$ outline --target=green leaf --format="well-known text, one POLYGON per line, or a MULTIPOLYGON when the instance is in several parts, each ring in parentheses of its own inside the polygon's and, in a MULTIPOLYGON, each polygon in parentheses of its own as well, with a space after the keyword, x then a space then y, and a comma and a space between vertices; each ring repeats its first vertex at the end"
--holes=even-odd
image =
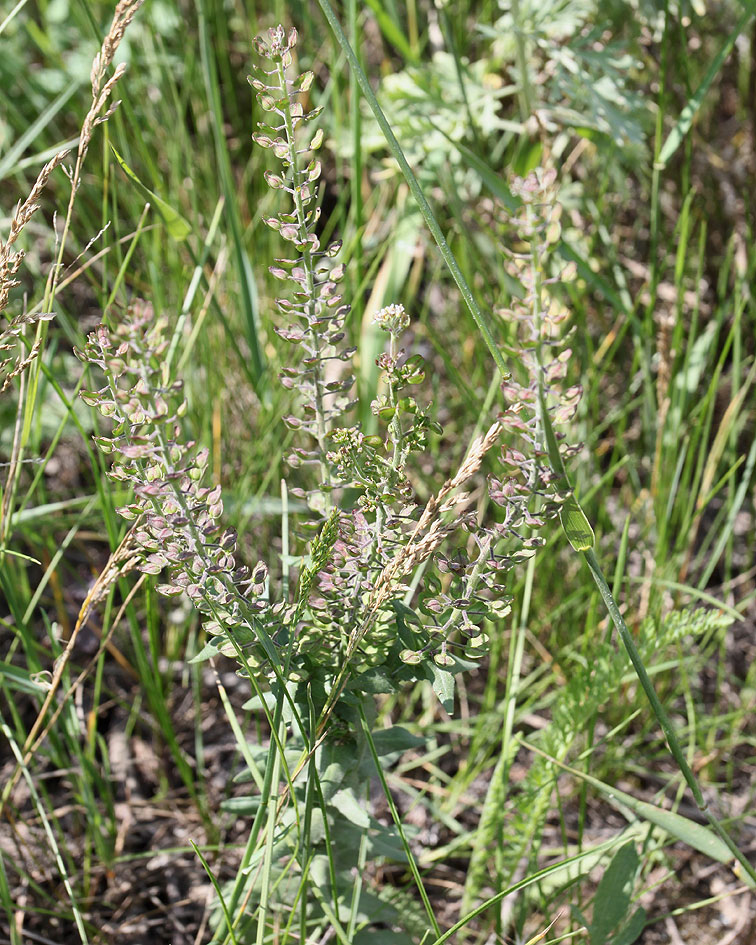
POLYGON ((599 883, 594 902, 593 919, 589 930, 591 945, 604 945, 608 937, 620 924, 627 914, 639 865, 638 855, 634 843, 630 842, 625 844, 616 852, 599 883))
POLYGON ((375 694, 392 693, 397 691, 397 686, 384 669, 380 667, 374 667, 355 675, 350 681, 348 688, 360 693, 370 693, 375 694))
MULTIPOLYGON (((608 785, 582 771, 550 758, 553 763, 596 788, 615 807, 628 809, 644 820, 654 824, 670 835, 718 862, 733 865, 734 855, 723 841, 710 829, 674 812, 665 810, 608 785)), ((540 753, 523 739, 521 743, 540 753)))
POLYGON ((520 200, 514 197, 503 178, 483 160, 469 148, 459 141, 452 140, 442 128, 437 128, 457 151, 469 167, 476 172, 482 182, 488 189, 503 205, 508 211, 513 212, 517 210, 521 204, 520 200))
POLYGON ((381 756, 395 752, 400 753, 415 748, 419 748, 425 744, 425 739, 419 736, 414 735, 401 726, 392 726, 391 728, 378 730, 373 733, 373 740, 377 754, 381 756))
POLYGON ((478 905, 471 911, 465 914, 452 926, 432 940, 426 940, 426 945, 445 945, 453 939, 455 935, 475 918, 510 895, 523 889, 547 879, 551 874, 564 870, 588 857, 592 857, 598 852, 608 849, 615 841, 609 841, 554 864, 541 870, 531 873, 524 879, 499 891, 478 905))
POLYGON ((532 140, 523 136, 520 140, 520 142, 512 161, 511 167, 513 172, 520 177, 525 177, 540 164, 543 152, 543 143, 539 140, 532 140))
POLYGON ((224 811, 239 816, 254 816, 257 812, 260 806, 260 795, 256 796, 251 796, 231 798, 221 801, 220 807, 224 811))
POLYGON ((633 914, 628 922, 613 938, 611 945, 633 945, 645 928, 647 916, 644 907, 639 907, 633 914))
POLYGON ((595 540, 593 529, 574 495, 570 494, 560 510, 559 517, 564 531, 571 545, 575 551, 582 552, 586 551, 594 546, 595 540))
POLYGON ((400 659, 405 662, 419 663, 422 659, 422 650, 427 640, 427 635, 423 630, 421 622, 417 615, 400 601, 394 600, 391 605, 396 614, 396 620, 397 632, 399 639, 407 649, 400 654, 400 659), (414 623, 417 627, 417 631, 408 625, 414 623), (418 654, 419 658, 411 655, 418 654))
POLYGON ((454 704, 454 698, 455 680, 454 675, 450 672, 440 668, 436 665, 432 663, 431 667, 434 679, 432 685, 433 691, 446 712, 450 714, 453 712, 454 704))
POLYGON ((164 223, 171 237, 178 242, 185 240, 192 231, 190 223, 177 211, 161 197, 144 185, 111 143, 111 149, 117 162, 126 175, 157 211, 164 223))
POLYGON ((331 803, 339 812, 344 817, 350 822, 361 828, 366 829, 370 826, 371 821, 368 813, 360 802, 356 798, 351 788, 343 788, 335 793, 331 799, 331 803))
POLYGON ((3 685, 16 690, 32 694, 37 696, 42 695, 47 691, 47 687, 35 681, 29 672, 19 667, 0 660, 0 677, 3 685))
POLYGON ((396 599, 391 602, 391 605, 397 615, 402 617, 405 620, 420 626, 421 622, 420 619, 415 612, 404 604, 401 600, 396 599))
POLYGON ((218 656, 222 642, 217 640, 217 638, 213 638, 205 643, 202 649, 188 661, 191 664, 197 664, 218 656))

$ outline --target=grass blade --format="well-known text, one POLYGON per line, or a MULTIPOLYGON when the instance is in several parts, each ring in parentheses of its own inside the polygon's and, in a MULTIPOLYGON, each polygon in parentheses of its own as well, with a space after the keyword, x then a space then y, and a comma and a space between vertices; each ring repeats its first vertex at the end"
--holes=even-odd
POLYGON ((713 832, 701 824, 679 814, 638 799, 631 795, 599 780, 552 757, 548 756, 537 747, 523 740, 521 744, 529 750, 548 758, 551 762, 565 771, 589 784, 601 793, 615 806, 621 806, 630 810, 638 816, 659 827, 667 833, 710 858, 726 864, 733 865, 734 857, 729 847, 713 832))
POLYGON ((225 200, 225 211, 231 232, 231 239, 239 281, 246 336, 251 358, 250 374, 256 394, 267 402, 270 396, 264 357, 259 336, 258 294, 252 267, 243 240, 243 233, 227 144, 223 131, 223 118, 219 85, 215 58, 210 38, 205 0, 197 0, 200 46, 203 75, 208 102, 212 117, 212 124, 220 182, 225 200))
POLYGON ((192 231, 191 224, 175 209, 166 201, 144 184, 127 164, 115 147, 111 144, 111 150, 121 168, 129 179, 157 211, 163 221, 170 236, 175 240, 180 242, 186 239, 192 231))
POLYGON ((688 132, 699 109, 708 91, 722 66, 732 50, 739 36, 748 24, 756 11, 753 0, 750 0, 733 30, 729 35, 713 60, 702 81, 695 93, 683 109, 674 127, 666 139, 658 156, 656 164, 659 169, 663 169, 682 142, 688 132))
POLYGON ((347 58, 365 97, 386 139, 388 145, 404 176, 409 188, 421 211, 428 227, 454 280, 497 367, 503 376, 508 376, 507 367, 498 344, 495 340, 487 318, 478 305, 457 261, 415 176, 378 102, 367 77, 350 45, 338 19, 335 14, 329 0, 319 0, 321 8, 347 58))

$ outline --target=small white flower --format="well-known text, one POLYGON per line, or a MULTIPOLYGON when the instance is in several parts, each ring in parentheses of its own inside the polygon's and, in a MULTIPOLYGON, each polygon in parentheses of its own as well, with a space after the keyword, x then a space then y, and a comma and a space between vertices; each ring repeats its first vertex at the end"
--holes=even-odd
POLYGON ((393 303, 384 307, 377 312, 373 319, 373 323, 379 325, 381 328, 395 336, 399 335, 409 327, 410 319, 401 303, 393 303))

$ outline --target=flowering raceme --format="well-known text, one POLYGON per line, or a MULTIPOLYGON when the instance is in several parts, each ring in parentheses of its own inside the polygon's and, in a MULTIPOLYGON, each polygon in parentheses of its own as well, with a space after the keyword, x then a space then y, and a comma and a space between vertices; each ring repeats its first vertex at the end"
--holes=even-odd
POLYGON ((207 486, 208 450, 184 439, 180 423, 186 409, 181 381, 169 381, 164 354, 168 345, 165 318, 156 319, 151 304, 137 301, 129 307, 124 320, 112 330, 101 324, 90 336, 83 350, 76 356, 103 371, 107 382, 100 391, 82 391, 81 398, 113 423, 111 435, 95 437, 99 448, 113 458, 110 477, 133 488, 134 501, 117 510, 124 519, 136 522, 134 538, 141 559, 138 567, 147 574, 158 574, 167 569, 169 580, 156 588, 163 595, 186 594, 207 618, 205 627, 213 634, 232 632, 240 647, 259 640, 254 628, 266 609, 267 568, 259 563, 251 572, 235 563, 236 533, 220 524, 223 507, 220 486, 207 486))

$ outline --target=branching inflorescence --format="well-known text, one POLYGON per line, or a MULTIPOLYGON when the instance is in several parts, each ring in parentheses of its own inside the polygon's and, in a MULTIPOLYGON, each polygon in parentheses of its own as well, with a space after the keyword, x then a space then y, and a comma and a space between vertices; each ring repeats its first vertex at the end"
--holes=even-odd
MULTIPOLYGON (((558 514, 569 494, 548 450, 548 428, 559 427, 574 417, 582 392, 578 385, 561 390, 572 352, 566 345, 562 327, 570 314, 551 287, 574 279, 575 267, 572 263, 553 276, 547 276, 550 248, 559 241, 561 208, 557 198, 556 171, 536 169, 525 179, 515 178, 511 191, 522 200, 521 213, 513 219, 518 250, 510 250, 509 261, 512 276, 523 286, 524 295, 499 312, 500 316, 514 325, 520 344, 518 359, 522 382, 510 378, 502 384, 503 394, 510 405, 503 415, 503 424, 521 448, 509 445, 502 450, 502 462, 508 474, 504 479, 492 478, 489 483, 492 500, 506 509, 508 523, 514 530, 522 526, 532 529, 541 527, 546 519, 558 514)), ((581 448, 563 443, 563 434, 555 434, 563 460, 573 455, 581 448)))
POLYGON ((208 453, 182 437, 181 420, 185 407, 180 383, 171 381, 161 356, 166 346, 165 325, 144 302, 133 305, 121 327, 94 331, 81 357, 104 371, 107 386, 83 397, 114 423, 111 435, 97 438, 100 447, 114 456, 113 477, 134 487, 134 501, 119 511, 128 519, 138 519, 135 532, 144 572, 170 574, 159 590, 166 594, 186 593, 203 613, 214 640, 203 653, 236 653, 245 669, 283 665, 277 656, 285 647, 288 679, 319 678, 334 703, 348 674, 386 663, 409 679, 427 673, 429 665, 454 674, 485 652, 484 623, 501 617, 509 607, 504 580, 507 571, 542 542, 533 531, 559 508, 564 496, 542 449, 544 409, 556 423, 574 409, 577 393, 557 394, 567 355, 548 357, 562 312, 547 299, 541 264, 558 218, 552 174, 536 174, 516 186, 525 206, 519 229, 532 252, 512 255, 512 262, 525 287, 525 297, 508 313, 522 328, 522 362, 529 377, 521 386, 507 381, 503 391, 514 402, 501 419, 472 444, 461 467, 427 503, 417 500, 408 463, 441 429, 410 392, 425 379, 422 357, 408 356, 400 344, 410 322, 402 305, 387 305, 374 319, 387 336, 387 350, 378 358, 382 381, 371 407, 379 432, 368 436, 357 426, 338 425, 350 405, 353 378, 342 366, 355 351, 345 345, 345 318, 350 310, 336 290, 344 269, 336 261, 340 243, 320 249, 315 187, 321 167, 311 154, 322 142, 322 133, 309 134, 307 146, 299 147, 299 131, 320 112, 303 105, 313 74, 288 77, 297 34, 278 27, 257 47, 270 66, 250 77, 262 108, 274 118, 259 125, 255 140, 282 161, 283 173, 265 172, 269 186, 288 195, 292 208, 265 221, 295 248, 293 254, 274 263, 272 274, 291 285, 290 297, 276 300, 284 323, 275 330, 301 352, 298 365, 282 370, 283 385, 299 392, 300 410, 286 422, 310 439, 298 443, 291 461, 318 469, 317 488, 306 492, 319 534, 302 557, 298 587, 290 599, 278 599, 262 562, 249 572, 235 561, 236 535, 221 526, 221 487, 205 485, 208 453), (503 427, 525 439, 523 452, 507 446, 502 452, 506 474, 489 482, 490 498, 504 510, 498 520, 481 523, 464 489, 498 441, 503 427))
MULTIPOLYGON (((388 350, 379 357, 383 390, 370 406, 382 427, 382 434, 367 436, 358 426, 338 427, 335 423, 349 406, 353 377, 334 375, 333 362, 349 360, 355 349, 338 347, 344 340, 344 319, 349 310, 335 290, 344 268, 332 261, 341 246, 337 242, 322 251, 315 231, 319 216, 314 185, 320 174, 320 164, 309 156, 322 143, 322 134, 316 132, 305 148, 298 145, 296 129, 319 114, 319 108, 306 112, 303 101, 312 83, 312 73, 288 77, 297 32, 277 27, 257 47, 270 66, 249 77, 262 108, 276 117, 272 123, 260 123, 254 140, 281 160, 284 173, 265 172, 269 185, 290 195, 293 208, 265 221, 298 249, 297 257, 277 260, 271 271, 275 277, 293 282, 293 300, 279 299, 276 306, 289 323, 276 331, 284 338, 305 348, 301 366, 286 368, 282 374, 284 385, 300 389, 304 417, 288 418, 289 424, 312 435, 316 449, 298 448, 294 459, 319 464, 321 490, 328 492, 348 486, 360 493, 355 509, 341 509, 338 538, 310 602, 310 625, 297 631, 327 642, 330 649, 338 639, 350 660, 359 652, 367 662, 383 662, 396 632, 394 611, 379 613, 391 601, 410 592, 403 579, 437 552, 443 542, 463 525, 475 533, 474 515, 460 512, 466 497, 456 493, 424 508, 417 500, 406 469, 411 454, 425 450, 428 434, 442 431, 408 391, 424 379, 424 364, 419 354, 407 357, 400 343, 410 321, 402 305, 388 305, 374 319, 388 335, 388 350)), ((434 654, 438 662, 448 666, 447 637, 461 622, 460 615, 473 610, 474 590, 486 585, 485 574, 497 561, 489 541, 481 540, 480 554, 463 565, 464 552, 458 552, 452 565, 442 558, 440 563, 452 577, 446 581, 448 591, 459 584, 465 595, 454 593, 447 602, 438 578, 426 580, 434 595, 436 611, 426 610, 428 628, 401 651, 408 662, 418 662, 434 654)), ((474 445, 489 450, 497 439, 493 432, 474 445)), ((456 492, 469 476, 459 475, 451 491, 456 492)), ((490 612, 478 606, 478 622, 490 612)))
POLYGON ((208 450, 184 439, 180 423, 186 409, 181 382, 168 379, 164 354, 168 344, 165 319, 156 319, 151 305, 139 301, 129 308, 126 319, 113 331, 101 324, 90 336, 79 358, 103 371, 107 384, 100 390, 82 392, 81 397, 113 423, 111 434, 95 438, 99 447, 113 459, 110 477, 133 488, 134 500, 117 511, 124 519, 137 522, 134 537, 141 559, 139 567, 145 573, 158 574, 167 569, 170 579, 156 589, 167 596, 184 592, 207 618, 206 627, 213 634, 232 633, 240 648, 260 640, 255 625, 266 606, 267 569, 260 563, 250 572, 235 562, 236 535, 233 529, 223 528, 219 522, 223 509, 220 486, 207 486, 208 450))

